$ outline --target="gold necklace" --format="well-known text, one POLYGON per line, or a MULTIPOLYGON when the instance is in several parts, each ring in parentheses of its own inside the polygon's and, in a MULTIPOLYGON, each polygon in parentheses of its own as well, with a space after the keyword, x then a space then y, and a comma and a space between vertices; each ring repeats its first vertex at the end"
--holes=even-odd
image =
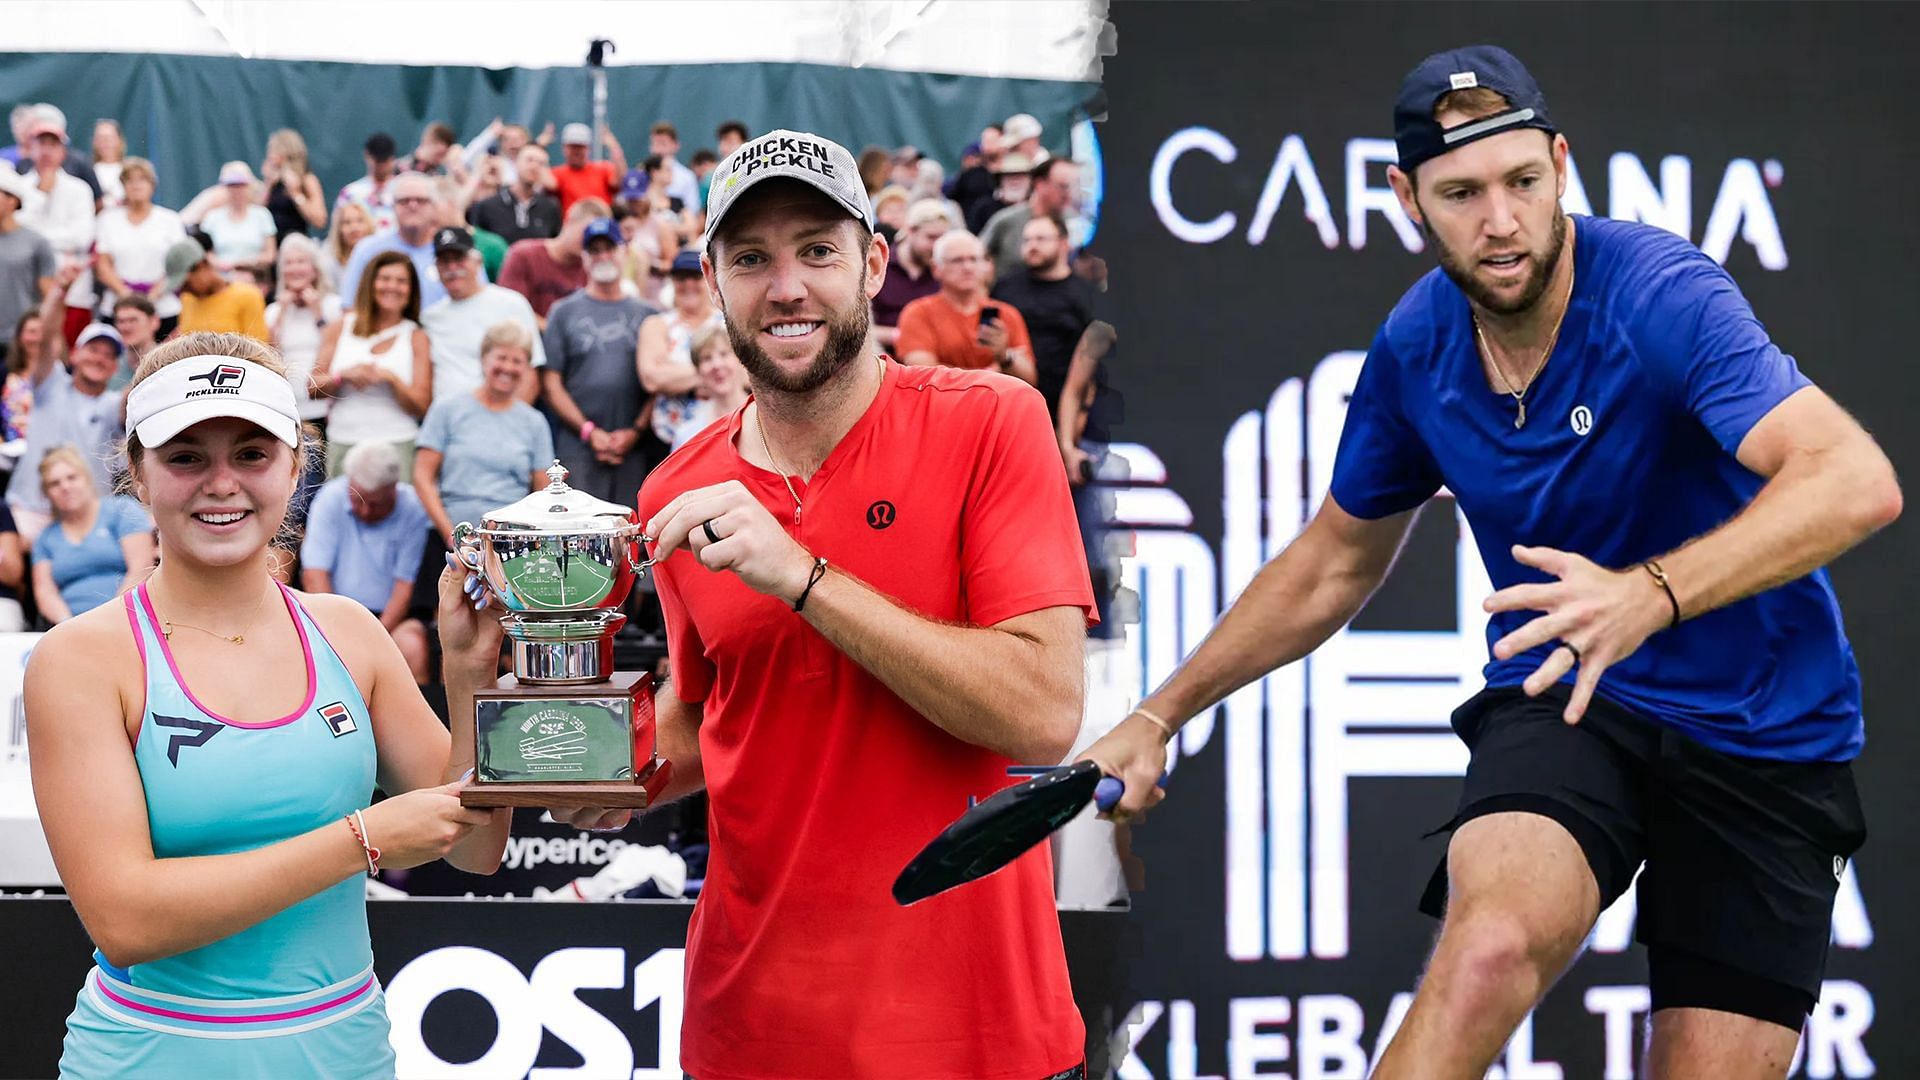
POLYGON ((1506 393, 1514 399, 1517 409, 1514 427, 1520 430, 1526 421, 1526 409, 1524 400, 1551 355, 1567 311, 1570 307, 1573 288, 1573 266, 1569 266, 1569 283, 1565 303, 1554 324, 1547 343, 1533 369, 1522 386, 1516 390, 1506 378, 1487 341, 1477 315, 1473 316, 1474 329, 1478 345, 1506 393))
MULTIPOLYGON (((170 619, 162 619, 163 637, 170 642, 176 628, 193 629, 211 636, 222 639, 234 644, 244 646, 245 642, 244 634, 225 635, 202 627, 190 624, 178 623, 170 619)), ((245 624, 250 626, 264 603, 267 593, 263 593, 245 624)))
MULTIPOLYGON (((800 524, 802 512, 801 499, 784 469, 780 467, 772 452, 761 415, 760 405, 755 403, 755 421, 767 458, 784 483, 794 504, 794 522, 796 526, 800 524)), ((875 356, 881 378, 884 380, 884 357, 875 356)))

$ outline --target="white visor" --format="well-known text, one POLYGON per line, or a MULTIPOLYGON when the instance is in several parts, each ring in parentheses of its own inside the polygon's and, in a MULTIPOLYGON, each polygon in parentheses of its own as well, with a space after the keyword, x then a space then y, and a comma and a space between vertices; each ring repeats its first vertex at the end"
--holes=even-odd
POLYGON ((154 448, 168 442, 190 426, 211 419, 229 417, 250 421, 293 449, 299 446, 300 419, 290 380, 258 364, 229 356, 201 355, 171 363, 132 388, 127 401, 127 428, 135 433, 143 447, 154 448))

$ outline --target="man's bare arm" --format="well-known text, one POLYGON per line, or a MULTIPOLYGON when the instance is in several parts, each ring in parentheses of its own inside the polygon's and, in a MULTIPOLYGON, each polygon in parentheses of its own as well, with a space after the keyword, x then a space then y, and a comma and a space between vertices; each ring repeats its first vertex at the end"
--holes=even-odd
POLYGON ((1802 388, 1762 418, 1742 441, 1737 455, 1742 464, 1768 481, 1747 507, 1729 521, 1661 559, 1685 618, 1709 611, 1798 578, 1826 564, 1894 520, 1903 510, 1903 497, 1892 465, 1874 439, 1830 397, 1815 387, 1802 388))
POLYGON ((1012 618, 986 628, 942 623, 908 610, 849 575, 831 569, 809 595, 802 615, 834 646, 879 679, 913 709, 953 736, 1027 764, 1055 764, 1070 750, 1082 719, 1084 687, 1084 613, 1077 607, 1051 607, 1012 618))
POLYGON ((1084 331, 1073 353, 1059 402, 1055 403, 1056 415, 1056 433, 1063 452, 1077 448, 1088 402, 1091 398, 1094 378, 1099 363, 1111 350, 1117 338, 1114 328, 1104 321, 1095 320, 1084 331))
POLYGON ((1391 568, 1418 509, 1371 521, 1351 516, 1329 495, 1303 532, 1263 568, 1189 658, 1140 705, 1177 727, 1256 678, 1308 655, 1357 614, 1391 568))

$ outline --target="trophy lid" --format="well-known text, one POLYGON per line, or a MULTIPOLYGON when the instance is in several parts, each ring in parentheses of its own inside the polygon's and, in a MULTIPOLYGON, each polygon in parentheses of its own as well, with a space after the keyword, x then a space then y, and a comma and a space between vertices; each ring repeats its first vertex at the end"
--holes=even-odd
POLYGON ((546 472, 550 482, 548 486, 510 505, 490 511, 485 515, 485 527, 489 529, 573 535, 587 535, 617 531, 631 524, 632 512, 629 508, 611 503, 570 487, 565 481, 569 471, 556 458, 546 472))

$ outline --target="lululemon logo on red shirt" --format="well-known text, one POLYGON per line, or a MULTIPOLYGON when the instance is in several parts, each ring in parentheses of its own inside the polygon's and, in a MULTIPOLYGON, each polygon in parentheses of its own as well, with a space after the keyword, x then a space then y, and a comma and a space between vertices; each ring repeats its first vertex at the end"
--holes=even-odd
POLYGON ((889 501, 881 500, 873 503, 869 506, 866 516, 867 523, 873 530, 884 530, 894 523, 896 512, 895 506, 889 501))

